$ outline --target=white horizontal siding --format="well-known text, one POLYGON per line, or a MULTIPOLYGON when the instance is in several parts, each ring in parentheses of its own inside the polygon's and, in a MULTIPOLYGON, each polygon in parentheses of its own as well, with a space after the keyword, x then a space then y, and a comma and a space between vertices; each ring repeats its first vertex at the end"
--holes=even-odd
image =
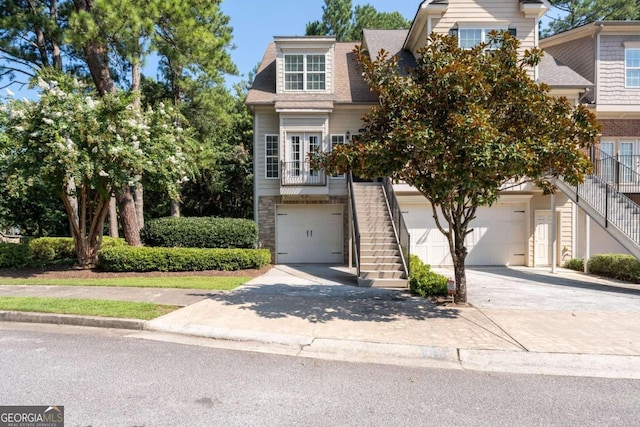
MULTIPOLYGON (((270 134, 279 135, 279 125, 278 114, 271 109, 256 109, 255 116, 255 140, 254 155, 256 158, 255 183, 257 188, 258 196, 275 195, 279 195, 280 183, 280 179, 265 179, 265 135, 270 134)), ((281 146, 282 141, 279 141, 281 146)))
MULTIPOLYGON (((476 28, 488 28, 495 27, 516 29, 516 37, 521 41, 521 53, 535 46, 536 38, 536 18, 525 18, 524 13, 520 11, 520 2, 516 0, 507 1, 503 0, 468 0, 464 1, 449 2, 447 10, 440 19, 432 18, 431 25, 431 31, 441 34, 448 34, 449 30, 456 25, 463 26, 472 26, 476 28)), ((429 34, 426 27, 421 33, 417 48, 414 52, 414 56, 418 49, 426 45, 429 34)))
MULTIPOLYGON (((362 116, 368 112, 370 108, 364 107, 362 108, 337 108, 329 117, 329 134, 328 139, 330 148, 331 140, 331 135, 345 135, 348 131, 352 136, 358 134, 359 130, 362 126, 362 116)), ((330 195, 347 195, 347 182, 346 177, 342 179, 338 179, 329 177, 329 191, 330 195)))

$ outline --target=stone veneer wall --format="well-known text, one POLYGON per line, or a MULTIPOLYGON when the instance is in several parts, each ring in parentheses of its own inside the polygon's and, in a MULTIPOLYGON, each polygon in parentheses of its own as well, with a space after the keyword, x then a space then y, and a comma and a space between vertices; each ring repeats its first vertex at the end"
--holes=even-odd
POLYGON ((272 263, 275 263, 275 249, 276 221, 276 205, 288 204, 291 205, 302 205, 343 204, 343 250, 344 258, 343 262, 348 263, 349 229, 348 200, 348 196, 330 196, 328 200, 317 201, 313 200, 289 200, 283 201, 282 196, 260 196, 258 203, 258 213, 259 243, 260 247, 271 250, 272 263))

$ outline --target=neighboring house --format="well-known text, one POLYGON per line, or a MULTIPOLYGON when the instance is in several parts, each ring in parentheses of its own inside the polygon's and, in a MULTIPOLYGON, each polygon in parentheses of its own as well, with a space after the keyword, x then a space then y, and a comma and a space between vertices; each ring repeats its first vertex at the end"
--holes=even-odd
MULTIPOLYGON (((611 183, 636 202, 640 202, 638 179, 635 173, 640 172, 640 21, 599 21, 540 40, 540 46, 549 55, 577 72, 586 79, 593 82, 592 89, 582 97, 581 101, 587 103, 592 108, 603 127, 600 142, 601 156, 594 161, 604 180, 611 183), (615 160, 608 161, 602 160, 607 154, 620 162, 618 167, 615 160)), ((583 257, 588 250, 592 253, 624 253, 628 251, 609 236, 601 226, 592 227, 590 233, 589 246, 586 241, 585 212, 581 210, 576 210, 575 225, 578 237, 576 255, 583 257)))
MULTIPOLYGON (((353 138, 361 126, 361 118, 378 100, 368 89, 356 67, 353 56, 354 43, 338 43, 331 37, 276 37, 267 49, 247 99, 254 116, 254 209, 262 246, 271 249, 275 263, 342 263, 350 260, 352 248, 366 258, 359 269, 392 269, 402 255, 374 245, 389 239, 381 233, 394 229, 380 217, 368 218, 375 207, 362 204, 364 200, 379 200, 370 188, 365 195, 362 184, 350 186, 345 176, 328 176, 309 168, 307 153, 317 150, 326 151, 353 138), (371 235, 352 245, 356 239, 354 216, 358 218, 361 235, 368 226, 371 235)), ((559 192, 554 201, 531 183, 523 185, 503 192, 497 204, 479 209, 467 241, 469 265, 550 266, 555 252, 557 266, 575 256, 578 239, 576 233, 577 209, 567 196, 559 192), (550 233, 554 227, 557 232, 555 240, 550 233)), ((427 0, 420 3, 410 30, 364 30, 362 43, 373 57, 381 49, 399 57, 401 66, 411 66, 420 47, 424 46, 431 32, 457 35, 462 46, 472 46, 483 41, 490 30, 507 30, 521 41, 523 50, 537 46, 539 19, 548 9, 547 1, 427 0)), ((411 252, 432 265, 451 265, 446 238, 437 230, 429 203, 413 187, 396 183, 393 188, 411 236, 411 252)), ((553 94, 565 96, 577 103, 594 92, 594 85, 589 77, 577 73, 549 55, 532 72, 533 77, 550 85, 553 94)), ((391 273, 379 277, 399 277, 391 273)))

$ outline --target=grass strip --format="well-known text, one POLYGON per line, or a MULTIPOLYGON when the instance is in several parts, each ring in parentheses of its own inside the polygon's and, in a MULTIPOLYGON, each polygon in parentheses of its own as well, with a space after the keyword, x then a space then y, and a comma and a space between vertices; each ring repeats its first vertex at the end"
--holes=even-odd
POLYGON ((97 279, 75 278, 64 279, 54 278, 0 278, 0 285, 55 286, 90 286, 113 287, 161 288, 193 289, 206 290, 231 290, 249 281, 252 277, 236 276, 186 276, 184 277, 178 276, 172 277, 138 277, 104 278, 97 279))
POLYGON ((81 315, 148 320, 158 317, 173 311, 181 307, 140 302, 83 299, 24 297, 0 297, 0 310, 11 311, 32 312, 81 315))

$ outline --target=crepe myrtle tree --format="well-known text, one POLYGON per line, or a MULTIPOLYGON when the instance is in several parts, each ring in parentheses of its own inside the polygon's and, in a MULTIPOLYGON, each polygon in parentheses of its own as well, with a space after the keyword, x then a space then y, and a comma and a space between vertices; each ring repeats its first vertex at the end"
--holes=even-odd
POLYGON ((189 173, 187 159, 180 148, 187 137, 183 131, 173 125, 175 118, 164 106, 143 111, 132 108, 128 98, 118 94, 109 94, 100 98, 77 82, 59 73, 56 80, 38 79, 40 96, 38 101, 8 99, 0 108, 0 124, 4 134, 2 152, 0 158, 5 174, 1 180, 11 194, 18 195, 37 182, 61 199, 68 216, 75 244, 78 266, 89 267, 96 263, 101 242, 104 222, 112 195, 122 187, 131 185, 136 174, 147 172, 173 196, 177 196, 178 182, 186 180, 189 173), (79 221, 74 221, 70 198, 78 199, 79 221), (75 189, 69 186, 70 181, 75 184, 75 189))
POLYGON ((543 53, 537 49, 519 52, 519 42, 508 34, 492 32, 489 43, 462 50, 454 37, 431 34, 428 44, 420 52, 415 69, 399 70, 396 60, 382 51, 372 60, 362 47, 355 48, 355 57, 370 88, 379 97, 379 104, 363 117, 363 126, 357 139, 313 159, 316 165, 334 173, 343 173, 350 170, 362 177, 388 176, 412 185, 431 202, 436 226, 447 238, 455 272, 456 301, 467 302, 465 260, 468 252, 464 242, 479 206, 489 206, 498 200, 500 191, 527 181, 533 181, 547 194, 554 192, 553 178, 561 178, 573 185, 583 181, 591 166, 584 150, 593 144, 600 129, 593 115, 583 105, 574 106, 567 99, 549 96, 549 87, 532 80, 531 73, 543 53))

